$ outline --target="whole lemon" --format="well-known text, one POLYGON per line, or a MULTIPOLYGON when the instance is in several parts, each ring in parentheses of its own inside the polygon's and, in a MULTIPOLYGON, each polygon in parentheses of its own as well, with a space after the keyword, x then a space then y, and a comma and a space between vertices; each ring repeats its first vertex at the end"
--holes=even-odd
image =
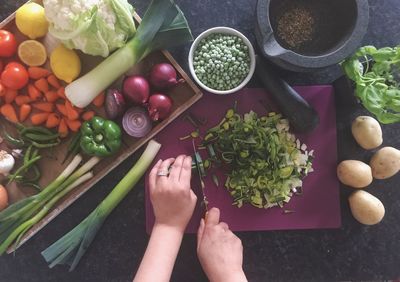
POLYGON ((23 5, 16 12, 15 20, 17 27, 21 33, 27 36, 31 39, 39 38, 45 36, 48 31, 48 22, 45 16, 45 12, 43 7, 36 3, 31 2, 23 5))
POLYGON ((81 62, 79 57, 74 50, 67 49, 64 45, 60 44, 59 46, 54 49, 50 56, 50 65, 52 70, 56 77, 68 83, 70 83, 78 77, 80 73, 81 69, 81 62))

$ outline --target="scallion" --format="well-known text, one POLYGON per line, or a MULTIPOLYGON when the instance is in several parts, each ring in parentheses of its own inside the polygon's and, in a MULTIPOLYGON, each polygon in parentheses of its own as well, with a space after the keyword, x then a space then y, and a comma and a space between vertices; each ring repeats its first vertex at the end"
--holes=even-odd
POLYGON ((58 264, 66 264, 70 265, 70 271, 74 270, 77 265, 91 243, 100 228, 107 217, 132 189, 141 178, 152 162, 160 149, 161 145, 155 141, 151 140, 140 158, 134 166, 117 185, 111 192, 86 219, 65 235, 41 253, 51 268, 58 264))

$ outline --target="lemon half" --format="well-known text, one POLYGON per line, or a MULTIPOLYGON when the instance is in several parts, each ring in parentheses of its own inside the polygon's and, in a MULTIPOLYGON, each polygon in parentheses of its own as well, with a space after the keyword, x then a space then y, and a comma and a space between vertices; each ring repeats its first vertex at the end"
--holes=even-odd
POLYGON ((19 45, 18 50, 18 55, 21 61, 27 65, 30 66, 39 66, 43 65, 46 61, 47 57, 47 53, 45 48, 44 45, 39 42, 35 40, 26 40, 19 45))

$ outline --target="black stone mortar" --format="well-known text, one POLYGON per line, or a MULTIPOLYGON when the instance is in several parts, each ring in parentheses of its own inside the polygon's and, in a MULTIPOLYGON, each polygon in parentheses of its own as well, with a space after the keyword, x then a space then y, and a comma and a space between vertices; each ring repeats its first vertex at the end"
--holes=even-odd
POLYGON ((323 68, 338 63, 353 53, 359 46, 366 32, 369 19, 369 6, 367 0, 258 0, 257 7, 256 36, 259 48, 264 56, 277 65, 288 70, 305 72, 323 68), (280 18, 289 10, 295 7, 300 7, 308 11, 313 20, 313 31, 310 40, 303 42, 300 46, 292 47, 283 40, 277 31, 280 18))

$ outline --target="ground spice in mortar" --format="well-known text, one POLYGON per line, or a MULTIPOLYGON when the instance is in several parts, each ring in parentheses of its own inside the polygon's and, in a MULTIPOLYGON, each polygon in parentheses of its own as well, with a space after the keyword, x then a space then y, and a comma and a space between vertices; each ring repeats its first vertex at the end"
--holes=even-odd
POLYGON ((277 29, 279 37, 288 44, 291 48, 298 48, 304 43, 311 40, 314 32, 314 25, 315 21, 310 11, 303 7, 293 7, 285 12, 278 20, 278 25, 277 29))

